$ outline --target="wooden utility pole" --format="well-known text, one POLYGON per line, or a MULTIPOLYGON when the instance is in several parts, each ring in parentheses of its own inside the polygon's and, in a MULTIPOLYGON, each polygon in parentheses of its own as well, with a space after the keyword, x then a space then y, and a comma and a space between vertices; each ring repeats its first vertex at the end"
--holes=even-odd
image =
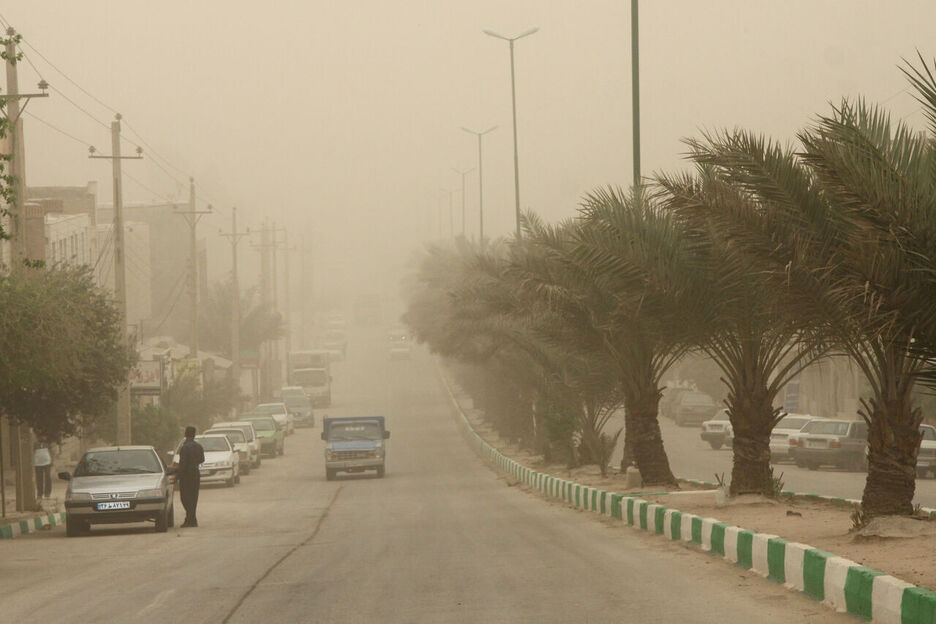
POLYGON ((190 262, 189 270, 190 322, 189 357, 197 360, 198 356, 198 269, 197 246, 197 224, 203 214, 211 214, 212 210, 210 205, 206 211, 197 211, 195 205, 195 190, 194 179, 190 177, 188 211, 180 211, 176 209, 175 213, 184 217, 190 231, 189 240, 189 248, 190 262))
MULTIPOLYGON (((114 217, 113 222, 113 251, 115 266, 115 301, 120 315, 119 326, 121 344, 129 346, 127 339, 127 319, 126 264, 122 194, 122 159, 142 159, 142 148, 138 147, 136 156, 121 156, 120 146, 121 115, 117 114, 111 125, 111 155, 98 155, 93 145, 89 149, 89 158, 112 160, 114 217)), ((117 413, 117 445, 131 445, 131 408, 129 379, 125 379, 118 388, 117 413)))
POLYGON ((230 233, 220 233, 225 237, 230 239, 232 250, 232 328, 231 345, 232 377, 239 388, 241 359, 240 348, 240 331, 241 317, 239 287, 237 246, 241 238, 251 235, 249 228, 243 232, 237 231, 237 207, 232 207, 232 228, 230 233))
MULTIPOLYGON (((11 127, 9 173, 13 188, 12 217, 9 222, 11 239, 11 270, 16 271, 24 270, 24 262, 27 258, 25 209, 26 193, 25 158, 22 113, 33 97, 47 97, 45 80, 39 82, 41 93, 21 94, 18 88, 17 62, 18 58, 16 31, 12 28, 7 28, 5 49, 7 93, 0 96, 0 101, 5 102, 5 115, 11 127)), ((16 475, 16 511, 27 511, 35 509, 37 504, 33 472, 33 435, 30 427, 10 424, 10 448, 15 449, 16 475)), ((0 482, 0 504, 6 514, 5 485, 0 482)), ((0 448, 0 466, 3 461, 2 452, 0 448)))
MULTIPOLYGON (((272 307, 271 270, 270 252, 272 245, 270 238, 271 231, 268 221, 264 220, 261 232, 261 243, 251 246, 260 253, 261 261, 260 289, 262 306, 267 309, 272 307)), ((260 358, 260 397, 266 400, 272 396, 271 362, 272 358, 272 348, 269 341, 262 343, 260 358)))

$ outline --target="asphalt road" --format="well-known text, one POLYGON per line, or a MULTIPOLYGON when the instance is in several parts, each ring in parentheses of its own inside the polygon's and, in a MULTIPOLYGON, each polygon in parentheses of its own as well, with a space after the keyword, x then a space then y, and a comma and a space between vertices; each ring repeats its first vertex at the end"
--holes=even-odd
POLYGON ((154 534, 151 527, 94 529, 90 537, 66 538, 61 528, 2 542, 0 622, 500 622, 611 622, 630 621, 739 623, 852 622, 810 600, 710 556, 556 504, 507 485, 471 451, 460 436, 428 354, 418 350, 411 361, 387 361, 382 331, 352 333, 348 361, 335 368, 335 406, 317 415, 385 414, 391 430, 386 479, 354 475, 326 483, 319 430, 300 430, 288 439, 285 457, 267 461, 234 489, 203 489, 199 509, 200 528, 154 534))

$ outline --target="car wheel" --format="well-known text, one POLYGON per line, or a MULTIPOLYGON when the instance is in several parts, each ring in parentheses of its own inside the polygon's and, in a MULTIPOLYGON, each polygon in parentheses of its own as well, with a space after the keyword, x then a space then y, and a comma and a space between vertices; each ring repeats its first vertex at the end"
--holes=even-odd
POLYGON ((246 476, 247 475, 249 475, 250 471, 250 462, 247 462, 243 464, 242 474, 246 476))
POLYGON ((722 443, 717 441, 709 441, 710 447, 714 450, 718 450, 722 447, 722 443))
POLYGON ((253 466, 254 468, 258 468, 260 467, 262 462, 262 458, 260 454, 258 453, 257 459, 256 462, 253 466))
POLYGON ((820 462, 811 461, 806 463, 806 467, 810 470, 817 470, 820 466, 820 462))
POLYGON ((66 516, 66 537, 76 537, 88 532, 90 528, 87 522, 74 519, 66 516))
POLYGON ((235 472, 234 481, 235 484, 239 484, 240 482, 240 473, 239 469, 235 472))
POLYGON ((157 516, 155 524, 155 528, 156 532, 163 533, 167 532, 168 528, 168 510, 163 509, 157 516))
POLYGON ((281 456, 283 456, 285 451, 284 445, 279 448, 278 453, 281 456))
POLYGON ((383 466, 379 466, 376 471, 378 479, 379 478, 383 478, 385 475, 385 467, 383 466))
POLYGON ((225 482, 225 486, 228 487, 233 487, 235 484, 235 478, 232 474, 232 477, 226 481, 225 482))
POLYGON ((170 507, 168 517, 168 527, 174 527, 174 505, 170 507))
POLYGON ((331 481, 335 479, 336 475, 336 470, 332 469, 327 469, 326 467, 326 479, 327 481, 331 481))

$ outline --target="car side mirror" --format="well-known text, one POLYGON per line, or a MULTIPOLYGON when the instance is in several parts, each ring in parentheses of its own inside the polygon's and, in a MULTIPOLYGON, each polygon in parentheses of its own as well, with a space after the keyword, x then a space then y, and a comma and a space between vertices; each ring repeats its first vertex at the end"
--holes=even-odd
POLYGON ((71 480, 72 476, 70 473, 66 472, 59 472, 57 476, 58 476, 58 478, 62 480, 69 481, 71 480))
POLYGON ((389 430, 385 430, 384 432, 383 430, 383 439, 389 439, 390 437, 390 432, 389 430))

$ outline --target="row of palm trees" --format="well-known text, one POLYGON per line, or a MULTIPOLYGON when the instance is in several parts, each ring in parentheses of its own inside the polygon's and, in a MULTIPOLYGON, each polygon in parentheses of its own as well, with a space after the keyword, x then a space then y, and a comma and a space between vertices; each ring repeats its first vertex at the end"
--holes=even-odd
POLYGON ((658 175, 639 189, 599 189, 584 197, 578 216, 551 226, 528 214, 523 237, 479 247, 463 242, 430 248, 421 263, 406 318, 417 336, 437 352, 521 378, 535 391, 529 422, 535 433, 538 421, 537 398, 571 411, 582 445, 601 466, 616 436, 601 431, 609 413, 622 404, 625 411, 625 463, 635 462, 646 484, 674 484, 657 419, 662 377, 672 364, 693 351, 706 355, 719 366, 727 389, 726 406, 735 432, 731 493, 772 493, 769 437, 781 414, 776 404, 779 391, 806 366, 828 355, 847 355, 863 373, 869 389, 858 414, 869 423, 867 480, 861 504, 868 515, 912 513, 922 414, 911 398, 915 385, 936 380, 936 305, 936 78, 921 56, 919 64, 902 67, 929 121, 929 134, 914 131, 877 106, 847 98, 799 132, 792 146, 743 130, 713 132, 688 141, 690 172, 658 175))

